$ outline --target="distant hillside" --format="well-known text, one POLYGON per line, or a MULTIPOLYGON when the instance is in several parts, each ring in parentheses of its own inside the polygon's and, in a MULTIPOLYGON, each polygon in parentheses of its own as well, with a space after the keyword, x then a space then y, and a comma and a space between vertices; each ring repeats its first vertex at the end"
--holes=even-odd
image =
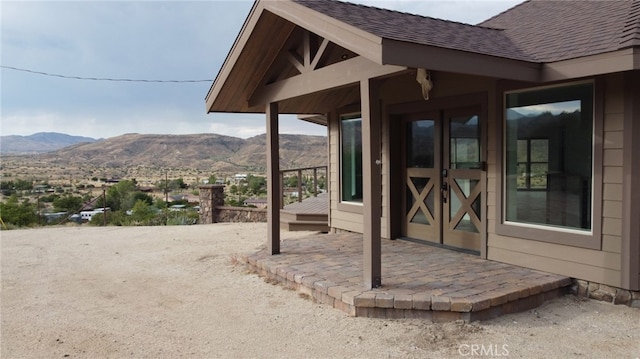
MULTIPOLYGON (((126 134, 121 136, 104 139, 98 142, 77 144, 55 151, 38 155, 38 160, 58 165, 70 166, 81 166, 85 164, 104 167, 131 167, 140 166, 160 168, 187 168, 226 173, 236 173, 244 171, 255 173, 266 172, 266 135, 261 135, 246 139, 213 134, 175 135, 156 135, 126 134)), ((319 136, 293 135, 280 135, 280 151, 281 165, 282 169, 325 165, 327 164, 327 137, 319 136)))
POLYGON ((60 133, 48 132, 41 132, 26 136, 13 135, 5 136, 0 136, 0 154, 11 154, 44 153, 60 149, 72 145, 80 143, 91 143, 99 141, 93 138, 78 136, 74 136, 60 133))

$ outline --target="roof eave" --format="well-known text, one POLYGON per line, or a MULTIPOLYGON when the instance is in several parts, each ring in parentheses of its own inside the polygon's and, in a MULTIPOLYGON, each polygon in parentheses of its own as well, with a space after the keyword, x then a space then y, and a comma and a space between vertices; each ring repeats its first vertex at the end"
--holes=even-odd
POLYGON ((542 70, 542 81, 555 81, 593 76, 611 73, 628 71, 640 69, 640 47, 633 47, 620 50, 594 55, 559 61, 544 63, 542 70))
POLYGON ((359 28, 314 10, 292 1, 289 0, 285 1, 267 1, 266 8, 275 14, 324 38, 328 39, 337 45, 350 50, 366 58, 379 64, 382 64, 382 54, 381 50, 382 38, 365 31, 359 28))
POLYGON ((313 10, 289 0, 277 1, 258 0, 254 5, 212 85, 205 99, 207 113, 214 112, 255 112, 255 109, 247 104, 243 107, 237 103, 221 103, 219 97, 226 87, 234 85, 228 83, 234 68, 253 32, 263 12, 267 11, 298 26, 302 27, 340 46, 348 49, 378 64, 382 65, 382 39, 376 36, 355 27, 313 10))
POLYGON ((497 78, 531 82, 539 82, 541 78, 541 64, 537 62, 513 59, 435 46, 412 43, 388 39, 383 39, 383 55, 382 60, 384 64, 389 64, 417 68, 425 68, 429 70, 441 71, 497 78))
POLYGON ((207 113, 214 112, 213 109, 215 100, 221 91, 234 66, 250 36, 258 21, 262 12, 264 11, 264 7, 262 1, 256 1, 248 15, 234 43, 226 57, 205 99, 207 113))

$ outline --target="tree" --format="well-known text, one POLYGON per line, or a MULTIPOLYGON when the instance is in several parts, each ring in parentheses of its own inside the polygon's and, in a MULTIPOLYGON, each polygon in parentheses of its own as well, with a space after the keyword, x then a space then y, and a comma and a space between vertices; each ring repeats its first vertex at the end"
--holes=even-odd
POLYGON ((134 205, 132 209, 131 219, 134 223, 142 225, 150 224, 151 220, 156 216, 155 211, 149 205, 146 201, 142 200, 137 200, 134 205))
POLYGON ((288 177, 286 181, 286 185, 289 187, 297 187, 298 183, 298 179, 297 175, 292 176, 288 177))
POLYGON ((107 204, 114 212, 121 209, 126 210, 132 209, 134 203, 131 194, 136 191, 136 186, 134 182, 128 180, 124 180, 109 188, 107 192, 107 204))
POLYGON ((258 195, 265 192, 266 185, 266 181, 265 177, 262 177, 250 175, 248 178, 248 186, 250 190, 254 195, 258 195))
POLYGON ((80 209, 83 202, 83 198, 67 194, 67 195, 54 199, 53 202, 54 210, 60 212, 64 212, 73 213, 80 209))
POLYGON ((15 194, 10 196, 6 202, 0 203, 0 216, 5 224, 12 224, 16 226, 29 226, 38 222, 38 218, 34 204, 33 204, 26 200, 21 203, 18 202, 18 198, 15 194))
POLYGON ((167 208, 167 204, 164 200, 160 198, 156 198, 155 202, 155 207, 159 209, 163 209, 167 208))
POLYGON ((134 206, 137 201, 141 200, 145 202, 149 205, 153 205, 153 198, 149 195, 145 193, 141 192, 134 192, 133 195, 134 206))
POLYGON ((20 179, 17 179, 14 184, 16 190, 32 190, 33 188, 32 182, 24 180, 20 179))
POLYGON ((175 184, 174 187, 177 188, 182 189, 186 189, 188 186, 184 181, 182 177, 181 177, 176 180, 174 180, 175 184))

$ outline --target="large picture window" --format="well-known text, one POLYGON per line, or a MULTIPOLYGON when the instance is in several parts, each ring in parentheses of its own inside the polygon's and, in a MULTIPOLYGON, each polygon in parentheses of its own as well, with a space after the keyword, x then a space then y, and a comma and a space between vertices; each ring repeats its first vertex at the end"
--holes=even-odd
POLYGON ((547 226, 582 231, 592 231, 593 173, 594 94, 593 83, 580 83, 575 85, 510 92, 505 95, 505 114, 504 183, 505 197, 504 218, 506 223, 547 226))
POLYGON ((362 203, 363 198, 362 177, 362 137, 361 132, 362 126, 362 122, 360 114, 353 114, 355 115, 342 116, 340 123, 341 153, 341 202, 349 202, 362 203))

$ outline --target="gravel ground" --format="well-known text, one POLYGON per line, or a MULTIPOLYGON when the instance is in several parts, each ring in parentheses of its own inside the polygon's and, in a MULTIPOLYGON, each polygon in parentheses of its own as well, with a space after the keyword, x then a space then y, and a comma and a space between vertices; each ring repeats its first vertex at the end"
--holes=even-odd
MULTIPOLYGON (((293 291, 269 283, 231 262, 231 254, 253 251, 265 242, 266 224, 216 224, 212 225, 161 227, 66 227, 5 231, 1 232, 1 358, 364 358, 462 358, 466 357, 559 358, 640 358, 640 310, 568 296, 549 302, 535 310, 483 322, 435 324, 419 320, 387 320, 349 317, 337 310, 315 302, 293 291)), ((306 234, 283 232, 284 240, 306 234)))

